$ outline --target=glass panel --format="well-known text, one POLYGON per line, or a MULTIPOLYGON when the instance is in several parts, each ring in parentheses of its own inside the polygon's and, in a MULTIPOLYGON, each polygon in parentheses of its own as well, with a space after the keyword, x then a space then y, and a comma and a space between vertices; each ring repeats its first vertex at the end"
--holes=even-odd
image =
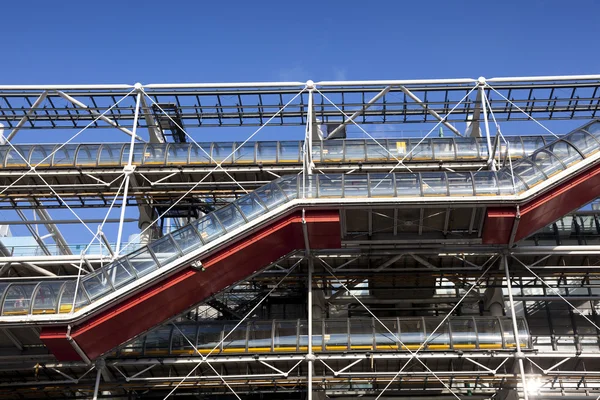
POLYGON ((523 348, 528 348, 529 346, 529 332, 528 332, 525 320, 521 318, 518 318, 517 321, 518 332, 520 347, 523 348))
POLYGON ((382 197, 395 197, 394 174, 389 173, 387 174, 368 174, 371 197, 375 198, 382 197))
MULTIPOLYGON (((168 234, 154 242, 150 243, 149 247, 161 267, 163 267, 180 256, 179 250, 172 236, 168 234)), ((147 256, 144 256, 149 263, 147 256)), ((146 267, 151 268, 149 265, 146 267)))
POLYGON ((517 194, 527 190, 527 188, 523 181, 516 175, 513 177, 509 172, 499 171, 497 174, 499 191, 501 195, 508 194, 515 194, 515 189, 517 194))
MULTIPOLYGON (((144 153, 145 143, 137 143, 134 144, 132 164, 135 165, 140 165, 143 160, 145 155, 144 153)), ((123 166, 124 165, 128 164, 129 160, 130 145, 125 145, 123 150, 121 162, 123 166)))
POLYGON ((559 141, 549 146, 549 151, 555 156, 559 159, 568 167, 578 162, 584 158, 578 153, 574 147, 566 142, 562 141, 559 141))
POLYGON ((52 162, 54 166, 70 166, 74 165, 76 152, 78 145, 76 144, 67 144, 56 151, 53 157, 53 162, 52 162))
POLYGON ((244 217, 242 216, 240 212, 234 204, 231 204, 214 211, 214 214, 218 219, 224 227, 226 232, 229 232, 245 223, 244 217))
POLYGON ((348 324, 347 320, 339 321, 325 320, 325 333, 324 335, 325 349, 329 351, 333 350, 342 351, 348 350, 349 341, 348 332, 348 324))
POLYGON ((215 323, 209 324, 200 324, 198 331, 198 336, 197 347, 201 353, 205 355, 210 353, 214 349, 214 353, 220 352, 220 348, 219 344, 220 340, 221 342, 223 325, 215 323))
POLYGON ((125 145, 121 144, 103 144, 100 151, 100 157, 99 155, 98 165, 103 166, 115 166, 120 165, 121 157, 121 153, 125 145))
POLYGON ((158 328, 146 336, 144 354, 147 355, 168 355, 171 335, 171 330, 175 328, 168 326, 158 328))
POLYGON ((249 164, 255 162, 255 142, 248 142, 244 144, 240 143, 234 143, 234 148, 236 149, 234 157, 234 163, 243 164, 249 164))
POLYGON ((145 340, 145 336, 136 339, 126 345, 122 348, 118 350, 118 355, 125 357, 137 356, 142 355, 145 340))
POLYGON ((397 197, 421 197, 420 178, 418 174, 408 173, 401 173, 396 175, 396 179, 397 197))
POLYGON ((166 150, 167 144, 148 144, 145 149, 144 156, 144 162, 143 160, 144 165, 161 165, 165 164, 166 160, 166 150))
POLYGON ((295 163, 300 162, 301 157, 300 146, 298 141, 283 141, 279 143, 279 149, 278 162, 283 163, 295 163))
POLYGON ((257 162, 267 163, 271 164, 276 162, 277 154, 277 142, 258 142, 257 149, 257 162))
POLYGON ((179 329, 173 328, 172 334, 171 345, 171 354, 178 355, 183 354, 187 354, 191 355, 196 354, 195 347, 197 330, 198 326, 195 324, 176 324, 179 329))
POLYGON ((499 324, 498 319, 494 318, 486 319, 477 318, 476 320, 479 344, 479 349, 498 349, 502 348, 502 340, 500 328, 499 324))
POLYGON ((446 321, 440 326, 438 327, 440 320, 426 320, 426 334, 428 339, 427 344, 427 348, 431 350, 450 350, 450 337, 448 327, 448 322, 446 321))
POLYGON ((373 350, 374 342, 372 320, 370 319, 349 319, 350 325, 350 345, 352 350, 373 350))
POLYGON ((344 197, 349 198, 368 198, 368 178, 364 175, 357 175, 349 174, 344 176, 344 197))
POLYGON ((183 253, 185 254, 202 246, 202 242, 199 235, 196 230, 192 225, 186 225, 186 226, 171 233, 174 240, 183 253))
POLYGON ((486 196, 496 195, 499 193, 498 189, 498 184, 496 180, 496 174, 492 171, 482 171, 474 173, 476 195, 481 196, 481 195, 486 196))
POLYGON ((253 353, 266 352, 271 352, 271 338, 273 323, 266 321, 268 322, 251 322, 250 328, 248 332, 249 338, 248 346, 249 352, 253 353))
POLYGON ((6 156, 10 149, 10 147, 8 146, 0 146, 0 167, 4 167, 6 159, 6 156))
MULTIPOLYGON (((141 277, 159 268, 154 259, 147 246, 144 247, 127 256, 127 260, 128 260, 131 266, 135 271, 138 277, 141 277)), ((166 264, 161 263, 161 267, 166 264)), ((156 247, 152 247, 153 251, 156 247)), ((170 238, 170 235, 165 236, 170 238)))
POLYGON ((342 198, 342 175, 332 174, 330 175, 317 175, 319 187, 318 197, 325 198, 342 198))
POLYGON ((397 350, 399 345, 397 338, 399 338, 398 325, 397 318, 392 320, 381 320, 382 324, 378 322, 374 322, 375 335, 377 350, 397 350))
POLYGON ((507 149, 508 146, 509 154, 512 160, 519 159, 524 157, 525 155, 524 151, 523 144, 521 137, 510 136, 505 138, 507 143, 504 142, 504 140, 500 139, 500 145, 501 155, 504 159, 507 149))
POLYGON ((400 340, 404 346, 403 350, 409 349, 410 350, 418 350, 425 339, 423 322, 422 319, 415 319, 413 320, 400 320, 400 340))
POLYGON ((410 154, 410 159, 414 161, 433 160, 433 155, 431 141, 430 139, 426 139, 422 141, 419 139, 410 139, 410 149, 412 150, 410 154))
POLYGON ((232 161, 233 143, 229 142, 217 142, 212 144, 212 154, 213 162, 222 163, 226 163, 230 164, 232 161))
POLYGON ((423 195, 426 196, 447 196, 448 192, 446 180, 446 175, 443 173, 435 173, 422 173, 421 176, 423 195))
POLYGON ((586 157, 598 151, 600 146, 597 140, 589 134, 583 131, 579 130, 564 138, 573 145, 586 157))
POLYGON ((347 140, 345 143, 345 162, 362 162, 366 161, 366 153, 365 142, 362 140, 347 140))
MULTIPOLYGON (((385 147, 385 139, 383 145, 383 146, 372 140, 366 140, 367 152, 367 160, 370 162, 379 162, 386 161, 391 157, 386 148, 385 147)), ((404 150, 402 150, 402 146, 400 146, 400 149, 405 155, 406 151, 406 141, 401 141, 404 145, 404 150)), ((396 151, 391 154, 396 154, 396 151)))
POLYGON ((190 149, 191 144, 169 144, 167 152, 167 165, 182 165, 188 163, 188 157, 190 149))
POLYGON ((34 146, 30 154, 29 159, 29 163, 33 166, 51 166, 52 157, 50 156, 55 146, 53 145, 37 145, 39 146, 34 146))
POLYGON ((244 322, 236 328, 237 323, 226 323, 223 327, 223 333, 226 338, 223 342, 223 352, 233 353, 237 353, 246 352, 246 348, 247 342, 246 338, 247 330, 247 324, 248 323, 244 322))
POLYGON ((211 143, 198 143, 198 145, 194 144, 190 144, 190 155, 189 164, 214 164, 215 162, 213 159, 212 161, 210 156, 211 148, 211 143))
POLYGON ((95 166, 98 159, 98 155, 101 145, 86 144, 84 145, 80 145, 77 151, 76 160, 76 164, 79 166, 95 166))
MULTIPOLYGON (((433 145, 435 157, 436 160, 455 160, 456 156, 454 146, 452 139, 438 138, 433 140, 433 145)), ((424 141, 422 145, 425 143, 424 141)))
POLYGON ((487 143, 485 139, 483 138, 478 138, 479 149, 480 157, 484 159, 487 159, 488 155, 489 157, 487 143))
POLYGON ((475 138, 455 138, 454 140, 456 148, 457 154, 457 159, 478 159, 479 157, 478 144, 475 138))
POLYGON ((313 162, 319 163, 320 162, 324 161, 325 156, 326 154, 324 149, 323 154, 323 156, 321 150, 323 141, 314 141, 312 145, 312 154, 313 162))
POLYGON ((266 207, 270 210, 274 209, 281 204, 286 202, 287 200, 282 190, 274 183, 270 183, 254 191, 254 192, 260 199, 266 207))
POLYGON ((241 198, 236 202, 239 208, 246 218, 247 220, 251 220, 263 214, 267 211, 265 207, 261 204, 258 198, 255 193, 251 193, 241 198))
POLYGON ((108 280, 104 274, 102 269, 98 271, 86 276, 81 280, 82 284, 90 299, 94 300, 105 295, 113 290, 108 280))
MULTIPOLYGON (((75 297, 75 293, 76 281, 71 281, 66 283, 61 296, 60 302, 59 313, 68 313, 72 311, 73 307, 73 301, 75 297)), ((89 301, 86 295, 82 285, 79 285, 78 290, 78 294, 76 299, 75 308, 73 311, 77 311, 89 303, 89 301)))
POLYGON ((525 156, 531 155, 532 153, 541 148, 545 146, 545 142, 541 136, 535 136, 531 137, 522 137, 523 144, 525 156))
POLYGON ((475 323, 472 318, 464 319, 460 319, 456 318, 450 320, 451 329, 452 333, 453 349, 456 350, 471 350, 476 349, 476 338, 475 323))
MULTIPOLYGON (((313 320, 313 337, 312 339, 313 351, 322 351, 323 341, 323 325, 321 320, 313 320)), ((299 321, 299 343, 300 351, 306 351, 308 347, 308 327, 306 321, 299 321)))
POLYGON ((588 132, 593 136, 600 141, 600 122, 594 122, 585 129, 588 132))
POLYGON ((545 173, 548 178, 564 170, 563 164, 553 155, 546 151, 540 151, 532 154, 532 160, 536 166, 540 169, 545 173))
POLYGON ((298 178, 297 174, 292 176, 288 176, 276 181, 276 183, 283 191, 288 199, 288 200, 292 200, 298 198, 298 178))
POLYGON ((21 145, 17 145, 8 152, 8 156, 6 158, 6 167, 27 167, 27 160, 29 156, 29 152, 31 151, 32 146, 21 145))
POLYGON ((452 173, 448 172, 450 173, 446 173, 448 182, 449 191, 451 196, 474 196, 474 191, 472 177, 470 173, 452 173))
POLYGON ((25 315, 29 313, 32 294, 37 284, 11 284, 6 293, 2 311, 2 315, 6 316, 15 315, 25 315))
POLYGON ((323 162, 343 162, 343 141, 339 140, 329 140, 322 142, 323 146, 322 154, 323 162))
POLYGON ((274 345, 275 351, 287 352, 296 351, 297 349, 297 321, 275 321, 274 338, 274 345))
POLYGON ((136 279, 136 277, 128 263, 126 259, 120 259, 122 260, 117 260, 110 264, 105 267, 106 271, 106 275, 109 279, 112 285, 116 288, 118 288, 136 279))
POLYGON ((224 234, 225 232, 223 228, 215 218, 212 213, 206 215, 194 223, 196 228, 204 242, 207 243, 211 241, 224 234))
POLYGON ((519 162, 514 166, 513 170, 515 175, 520 177, 527 185, 530 188, 543 181, 545 177, 542 172, 527 160, 526 159, 519 162))

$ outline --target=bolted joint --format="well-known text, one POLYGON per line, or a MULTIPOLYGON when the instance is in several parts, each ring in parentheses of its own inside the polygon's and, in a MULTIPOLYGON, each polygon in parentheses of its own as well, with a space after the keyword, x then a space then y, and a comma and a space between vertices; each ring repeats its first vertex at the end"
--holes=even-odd
POLYGON ((309 79, 306 83, 306 85, 307 89, 312 90, 310 89, 315 89, 315 85, 314 81, 310 80, 309 79))
POLYGON ((480 76, 477 81, 477 82, 479 86, 483 86, 486 85, 486 78, 482 76, 480 76))
POLYGON ((196 270, 205 271, 205 268, 200 260, 196 260, 196 261, 191 262, 190 266, 196 270))
POLYGON ((313 361, 313 363, 316 359, 316 356, 314 354, 310 353, 305 355, 305 360, 309 361, 313 361))
POLYGON ((135 170, 135 165, 125 165, 123 169, 123 174, 124 172, 125 176, 129 176, 132 175, 135 170))
POLYGON ((134 88, 136 92, 141 92, 143 89, 143 85, 140 83, 138 82, 134 84, 134 88))

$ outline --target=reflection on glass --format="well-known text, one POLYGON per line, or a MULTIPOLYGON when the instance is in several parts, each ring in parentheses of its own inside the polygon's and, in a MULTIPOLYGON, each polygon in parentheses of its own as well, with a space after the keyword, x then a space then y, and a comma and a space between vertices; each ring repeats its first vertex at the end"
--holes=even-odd
MULTIPOLYGON (((498 185, 496 178, 496 174, 492 171, 480 171, 473 174, 474 176, 476 195, 490 196, 499 194, 498 185)), ((508 189, 512 189, 512 184, 510 184, 508 189)))
POLYGON ((189 152, 190 154, 189 164, 215 164, 215 161, 211 159, 211 143, 199 143, 196 145, 195 143, 191 145, 189 152))
POLYGON ((212 153, 213 163, 225 163, 230 164, 232 161, 233 143, 229 142, 216 142, 212 144, 212 153))
POLYGON ((86 305, 90 303, 88 298, 82 285, 78 285, 78 292, 76 300, 75 307, 73 307, 73 301, 75 297, 75 288, 77 285, 75 281, 70 281, 66 283, 64 288, 63 288, 60 300, 59 313, 68 313, 72 311, 76 311, 86 305))
MULTIPOLYGON (((164 266, 176 259, 180 254, 178 249, 173 239, 172 235, 168 234, 159 239, 159 240, 153 242, 148 246, 154 255, 160 266, 164 266)), ((145 267, 150 269, 152 268, 149 264, 145 267)), ((143 268, 145 266, 140 264, 140 268, 143 268)), ((147 254, 145 257, 147 261, 148 259, 147 254)))
POLYGON ((11 284, 6 292, 2 310, 2 315, 10 316, 11 315, 24 315, 29 313, 31 300, 36 284, 11 284))
POLYGON ((434 196, 447 195, 448 191, 446 179, 446 175, 438 173, 422 173, 421 175, 423 195, 426 196, 434 196))
POLYGON ((191 144, 178 144, 172 143, 168 145, 167 156, 167 165, 182 165, 188 163, 188 157, 190 149, 191 144))
POLYGON ((365 142, 361 140, 354 141, 345 141, 345 162, 359 162, 366 161, 366 151, 365 142))
POLYGON ((115 166, 120 165, 121 157, 121 153, 125 145, 121 144, 103 144, 100 150, 100 154, 98 162, 98 166, 115 166))
POLYGON ((43 282, 38 285, 33 298, 32 314, 53 314, 57 312, 59 297, 64 284, 64 282, 43 282))
POLYGON ((456 156, 454 146, 452 139, 438 138, 440 139, 433 140, 433 149, 436 160, 452 160, 456 159, 456 156))
POLYGON ((198 232, 205 243, 209 242, 224 234, 225 232, 221 224, 217 221, 212 213, 209 213, 193 223, 198 232))
POLYGON ((432 148, 431 139, 410 139, 410 159, 414 161, 418 161, 431 160, 433 159, 433 153, 432 148))
POLYGON ((237 201, 239 208, 247 220, 251 220, 265 213, 267 210, 261 203, 259 199, 255 193, 250 193, 237 201))
POLYGON ((74 165, 76 152, 78 145, 74 144, 67 144, 57 149, 53 157, 53 162, 52 160, 53 165, 58 166, 69 166, 74 165))
POLYGON ((535 165, 541 170, 542 170, 547 177, 550 177, 560 172, 565 168, 561 161, 560 161, 554 156, 550 153, 544 150, 537 152, 532 155, 532 160, 535 165))
POLYGON ((234 143, 234 148, 236 149, 234 157, 234 163, 244 164, 255 163, 255 158, 254 156, 255 152, 255 142, 248 142, 244 144, 240 143, 234 143))
POLYGON ((471 350, 476 348, 477 339, 476 338, 475 321, 471 317, 466 319, 451 319, 450 321, 452 334, 453 348, 456 350, 471 350))
POLYGON ((526 159, 519 162, 515 165, 513 169, 514 173, 522 179, 527 185, 530 188, 543 181, 545 178, 544 174, 528 160, 526 159))
POLYGON ((301 142, 295 141, 283 141, 279 143, 278 162, 283 163, 295 163, 300 162, 301 158, 301 153, 300 149, 301 145, 301 142))
POLYGON ((219 220, 224 228, 228 232, 240 226, 245 223, 244 217, 243 217, 238 209, 234 203, 219 209, 214 212, 215 217, 219 220))
POLYGON ((326 198, 342 198, 342 183, 343 175, 317 175, 319 187, 319 197, 326 198))
POLYGON ((262 163, 275 163, 277 160, 277 142, 258 142, 257 147, 257 162, 262 163))
MULTIPOLYGON (((139 278, 155 270, 159 267, 154 259, 147 246, 142 248, 127 256, 128 261, 139 278)), ((170 235, 165 236, 170 238, 170 235)))
POLYGON ((395 194, 394 178, 395 178, 394 174, 369 174, 369 185, 370 189, 371 197, 375 198, 384 197, 393 197, 395 194))
POLYGON ((265 206, 270 210, 275 208, 279 205, 287 201, 287 200, 283 192, 276 183, 272 182, 254 191, 254 192, 260 199, 265 206))
POLYGON ((108 265, 106 269, 106 273, 113 287, 117 288, 122 286, 127 283, 135 279, 135 274, 131 271, 129 266, 126 260, 117 260, 112 263, 108 265))
POLYGON ((474 196, 474 188, 471 173, 452 173, 450 172, 445 175, 447 175, 449 192, 451 196, 474 196))
POLYGON ((350 174, 344 176, 344 197, 349 198, 353 198, 368 197, 369 193, 368 186, 368 181, 362 177, 350 174))
POLYGON ((575 148, 571 145, 564 141, 558 141, 549 147, 550 152, 564 163, 566 167, 568 167, 577 162, 581 161, 583 158, 575 148))
POLYGON ((165 159, 166 155, 165 150, 165 144, 147 144, 143 156, 143 161, 144 165, 160 165, 165 164, 165 159))
POLYGON ((83 144, 78 147, 77 153, 76 164, 82 166, 95 166, 98 158, 101 145, 97 144, 98 145, 88 144, 83 144))
POLYGON ((113 289, 110 283, 104 274, 104 270, 100 270, 96 272, 86 276, 82 278, 81 282, 88 296, 92 301, 112 291, 113 289))
POLYGON ((195 228, 191 225, 186 225, 186 226, 173 232, 172 235, 173 239, 184 254, 186 254, 194 249, 199 248, 202 244, 200 237, 195 228))
POLYGON ((584 131, 580 130, 565 137, 565 140, 573 145, 586 157, 594 153, 600 149, 600 145, 598 141, 591 135, 584 131))

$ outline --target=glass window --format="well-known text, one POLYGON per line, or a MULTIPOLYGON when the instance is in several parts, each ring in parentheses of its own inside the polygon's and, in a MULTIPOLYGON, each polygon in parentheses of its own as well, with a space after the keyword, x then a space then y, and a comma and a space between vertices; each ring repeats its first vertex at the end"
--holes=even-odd
POLYGON ((179 329, 173 328, 172 334, 171 345, 171 354, 177 355, 182 354, 196 354, 195 347, 197 330, 198 326, 195 324, 176 324, 179 329))
POLYGON ((159 143, 161 144, 156 143, 152 144, 147 144, 144 153, 143 161, 144 165, 164 165, 166 161, 166 150, 167 144, 159 143))
POLYGON ((275 183, 271 183, 253 191, 260 199, 265 206, 270 210, 274 209, 281 204, 287 202, 287 199, 282 191, 275 183))
POLYGON ((469 138, 461 138, 459 137, 454 139, 457 155, 457 159, 478 159, 479 157, 478 144, 476 138, 473 137, 469 138))
POLYGON ((378 320, 374 323, 375 337, 376 342, 377 350, 397 350, 399 345, 398 340, 399 336, 398 327, 398 322, 396 318, 392 320, 381 320, 381 324, 378 320))
POLYGON ((322 141, 314 141, 312 144, 312 151, 311 153, 313 161, 317 163, 325 161, 326 155, 326 150, 322 150, 322 141))
POLYGON ((346 140, 345 143, 345 154, 344 154, 346 162, 362 162, 366 161, 366 151, 365 142, 362 140, 346 140))
POLYGON ((425 340, 425 335, 424 331, 423 320, 419 318, 420 319, 408 320, 400 320, 400 342, 404 345, 403 350, 409 349, 410 351, 419 349, 425 340))
POLYGON ((472 318, 452 318, 450 322, 452 334, 453 350, 472 350, 476 349, 476 336, 475 323, 472 318))
POLYGON ((248 332, 249 339, 248 340, 248 344, 249 352, 254 353, 267 352, 271 352, 272 332, 273 324, 269 321, 264 322, 251 322, 248 332))
POLYGON ((171 233, 174 240, 183 253, 186 254, 202 246, 202 242, 199 235, 196 230, 192 225, 186 225, 186 226, 171 233))
POLYGON ((278 162, 283 163, 298 163, 301 159, 300 142, 296 141, 283 141, 279 143, 279 147, 278 162))
POLYGON ((328 140, 322 142, 322 158, 323 162, 343 162, 343 140, 328 140))
MULTIPOLYGON (((322 351, 324 340, 323 333, 323 324, 321 320, 313 320, 313 328, 312 343, 313 351, 322 351)), ((299 321, 298 332, 299 330, 299 336, 298 340, 299 344, 299 351, 306 351, 308 348, 308 326, 306 321, 299 321)))
POLYGON ((97 144, 96 145, 92 144, 83 144, 78 147, 76 158, 76 164, 79 166, 95 166, 98 160, 99 152, 101 145, 97 144))
POLYGON ((481 171, 479 172, 475 172, 474 175, 475 187, 476 195, 481 196, 488 196, 495 195, 499 194, 498 184, 496 180, 496 174, 492 171, 481 171))
POLYGON ((506 156, 507 149, 508 150, 508 154, 513 160, 523 158, 525 155, 523 144, 521 137, 517 136, 510 136, 505 138, 506 144, 504 140, 500 139, 500 146, 502 158, 506 156))
POLYGON ((66 283, 61 294, 60 299, 59 313, 68 313, 72 311, 77 311, 85 305, 89 304, 89 300, 86 294, 82 285, 78 285, 78 292, 74 309, 73 306, 73 301, 75 297, 75 288, 77 284, 74 280, 66 283))
POLYGON ((25 315, 29 313, 31 300, 36 284, 11 284, 6 292, 2 311, 2 315, 8 316, 13 315, 25 315))
POLYGON ((435 172, 421 174, 422 190, 424 196, 447 196, 448 194, 447 184, 446 177, 445 173, 435 172))
POLYGON ((500 195, 511 194, 517 194, 527 190, 527 187, 523 181, 516 174, 512 176, 509 169, 504 171, 498 171, 497 175, 499 192, 500 195))
POLYGON ((272 164, 276 162, 277 158, 277 142, 258 142, 257 149, 257 162, 261 163, 265 163, 272 164))
POLYGON ((600 122, 594 122, 585 129, 588 132, 594 137, 600 141, 600 122))
POLYGON ((82 278, 81 282, 88 296, 92 301, 101 297, 114 290, 113 289, 109 281, 104 274, 104 270, 100 270, 96 272, 86 276, 82 278))
POLYGON ((350 325, 350 345, 352 350, 373 350, 374 342, 372 319, 349 319, 350 325))
POLYGON ((21 145, 17 145, 10 149, 6 158, 6 167, 27 167, 27 161, 29 157, 29 153, 31 150, 32 146, 21 145))
POLYGON ((568 167, 582 160, 583 158, 576 150, 573 146, 564 141, 560 140, 549 146, 549 151, 555 156, 559 159, 568 167))
POLYGON ((297 351, 297 343, 298 339, 297 334, 297 321, 290 320, 288 321, 275 321, 274 328, 274 345, 275 351, 288 352, 297 351))
POLYGON ((229 232, 242 225, 245 223, 244 217, 242 215, 235 205, 236 204, 231 204, 214 211, 215 217, 219 220, 226 231, 229 232))
POLYGON ((485 138, 477 138, 478 143, 479 145, 479 149, 480 157, 483 159, 487 159, 489 155, 488 151, 487 142, 485 138))
POLYGON ((98 163, 99 166, 115 166, 120 165, 121 158, 121 154, 124 146, 124 144, 103 144, 101 148, 98 163))
POLYGON ((168 145, 167 152, 167 165, 183 165, 188 163, 188 158, 191 144, 176 144, 172 143, 168 145))
POLYGON ((204 216, 195 222, 195 226, 203 241, 207 243, 217 238, 225 233, 224 229, 216 219, 212 213, 211 213, 204 216))
POLYGON ((106 274, 114 288, 118 288, 136 279, 135 275, 128 263, 126 259, 120 259, 113 262, 105 267, 106 271, 106 274))
POLYGON ((347 320, 338 321, 332 320, 325 320, 325 331, 324 335, 325 349, 329 351, 344 351, 349 349, 348 322, 347 320))
POLYGON ((448 327, 448 321, 446 321, 438 327, 441 321, 442 320, 426 320, 425 324, 426 326, 427 344, 427 348, 431 350, 450 350, 450 337, 448 327))
POLYGON ((400 173, 395 175, 397 195, 399 197, 421 197, 421 193, 420 180, 419 174, 409 173, 400 173))
POLYGON ((70 166, 74 165, 76 152, 78 145, 76 144, 68 144, 63 146, 56 150, 54 154, 52 162, 53 166, 70 166))
POLYGON ((30 153, 29 159, 29 163, 33 166, 51 166, 52 157, 50 156, 55 146, 53 145, 38 145, 34 146, 30 153))
POLYGON ((515 175, 520 177, 527 185, 530 188, 543 181, 545 178, 544 174, 528 160, 525 159, 517 163, 513 168, 515 175))
POLYGON ((532 153, 541 148, 545 146, 545 143, 543 137, 539 136, 532 136, 530 137, 522 137, 524 152, 525 156, 531 155, 532 153))
POLYGON ((118 354, 125 357, 132 356, 137 356, 142 355, 145 340, 145 336, 143 336, 133 340, 133 341, 127 344, 118 350, 118 354))
POLYGON ((232 161, 233 143, 229 142, 216 142, 212 144, 212 154, 213 162, 220 163, 225 163, 229 164, 233 162, 232 161))
POLYGON ((172 235, 168 234, 161 238, 151 243, 149 247, 161 267, 166 265, 174 260, 180 256, 180 252, 175 243, 172 235))
MULTIPOLYGON (((144 151, 146 144, 144 143, 135 143, 134 145, 133 152, 132 165, 140 165, 144 159, 145 155, 144 151)), ((125 145, 123 150, 121 164, 124 165, 128 164, 129 160, 130 149, 130 145, 125 145)))
MULTIPOLYGON (((367 160, 370 162, 378 162, 387 161, 391 157, 385 145, 385 140, 379 141, 383 143, 381 144, 376 142, 372 140, 366 140, 367 154, 367 160)), ((404 150, 402 150, 402 146, 400 146, 400 151, 406 153, 406 141, 401 141, 404 145, 404 150)))
POLYGON ((198 337, 197 346, 201 354, 205 355, 210 353, 214 350, 213 354, 220 352, 221 345, 219 345, 222 338, 222 333, 223 325, 219 323, 211 323, 209 324, 200 324, 198 331, 198 337))
POLYGON ((581 130, 575 132, 568 135, 565 139, 567 141, 573 145, 586 157, 596 152, 600 149, 600 145, 598 141, 591 135, 581 130))
POLYGON ((200 143, 196 144, 190 144, 190 155, 189 164, 215 164, 215 161, 211 159, 210 155, 211 149, 211 143, 200 143))
POLYGON ((395 182, 394 175, 395 174, 390 173, 386 174, 369 174, 368 177, 369 181, 370 193, 371 197, 375 198, 384 197, 394 197, 396 193, 395 194, 394 180, 395 182))
POLYGON ((236 149, 234 157, 234 163, 241 164, 249 164, 255 162, 255 150, 256 142, 248 142, 244 144, 240 143, 234 143, 234 148, 236 149))
POLYGON ((236 201, 239 208, 247 220, 251 220, 263 214, 267 211, 265 207, 261 204, 259 199, 255 193, 251 193, 236 201))
POLYGON ((472 177, 470 173, 461 173, 457 172, 453 173, 449 172, 450 173, 446 173, 448 182, 449 191, 451 196, 474 196, 474 191, 472 177))
POLYGON ((168 355, 170 342, 171 334, 172 329, 175 329, 171 326, 163 326, 165 327, 160 327, 150 333, 146 336, 144 352, 145 355, 168 355))
POLYGON ((276 181, 275 182, 278 186, 283 191, 286 196, 288 200, 292 200, 298 198, 298 191, 299 193, 298 184, 298 175, 293 175, 291 176, 287 176, 276 181))
POLYGON ((410 139, 410 148, 411 150, 410 155, 410 159, 414 161, 418 161, 431 160, 433 159, 433 153, 432 148, 431 139, 410 139))
POLYGON ((435 158, 437 160, 455 160, 456 158, 455 150, 453 141, 449 138, 443 138, 432 139, 435 158))
POLYGON ((317 175, 319 187, 318 197, 325 198, 342 198, 342 175, 334 174, 336 175, 317 175))
POLYGON ((224 340, 223 343, 223 352, 236 353, 246 352, 247 339, 247 323, 243 322, 238 326, 236 327, 237 323, 228 323, 224 324, 223 329, 224 340))
POLYGON ((368 197, 369 190, 368 189, 368 181, 367 176, 363 175, 358 175, 348 174, 344 176, 344 197, 349 198, 355 198, 368 197))
POLYGON ((153 257, 147 246, 144 247, 127 256, 127 260, 128 260, 131 266, 136 273, 139 278, 155 270, 159 267, 153 257))
POLYGON ((540 169, 544 172, 547 177, 550 177, 560 172, 565 168, 561 161, 560 161, 554 156, 550 153, 544 150, 534 153, 531 158, 534 164, 540 169))
POLYGON ((487 319, 477 318, 476 320, 479 344, 479 349, 498 349, 502 348, 502 340, 499 322, 497 318, 491 318, 487 319))

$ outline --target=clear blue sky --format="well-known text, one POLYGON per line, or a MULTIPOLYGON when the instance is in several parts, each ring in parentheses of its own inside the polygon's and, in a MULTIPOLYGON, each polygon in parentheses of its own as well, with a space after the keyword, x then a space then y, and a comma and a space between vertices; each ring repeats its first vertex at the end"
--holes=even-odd
POLYGON ((600 73, 598 48, 600 3, 592 0, 576 1, 541 0, 473 1, 201 1, 35 1, 8 1, 3 3, 0 33, 3 39, 3 60, 0 65, 0 80, 3 84, 18 83, 121 83, 297 80, 462 77, 589 73, 600 73))

